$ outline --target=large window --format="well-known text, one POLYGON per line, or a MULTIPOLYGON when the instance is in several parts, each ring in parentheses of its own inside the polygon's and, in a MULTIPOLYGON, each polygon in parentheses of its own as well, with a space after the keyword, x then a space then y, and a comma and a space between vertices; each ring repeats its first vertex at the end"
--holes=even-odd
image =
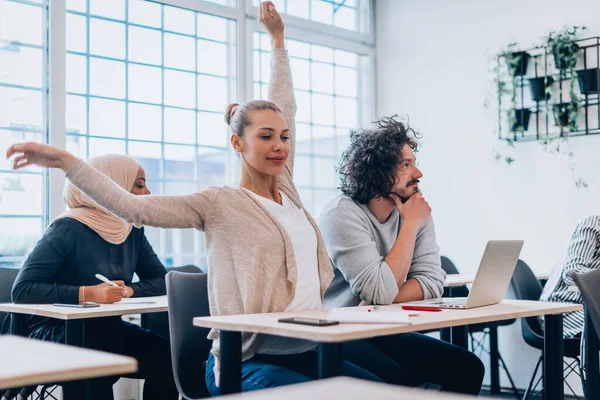
MULTIPOLYGON (((296 154, 295 181, 305 207, 317 218, 325 204, 337 194, 338 177, 334 168, 349 143, 349 132, 359 124, 361 102, 359 96, 361 55, 355 53, 301 41, 289 39, 286 44, 291 61, 298 111, 296 117, 297 143, 296 154)), ((253 77, 255 98, 267 98, 270 51, 270 41, 266 34, 256 32, 253 39, 254 57, 253 77)))
MULTIPOLYGON (((127 154, 137 159, 146 171, 149 187, 154 194, 183 194, 195 192, 209 185, 234 185, 239 174, 239 160, 230 148, 228 129, 222 118, 227 103, 266 97, 270 52, 269 40, 255 21, 257 0, 174 0, 154 1, 132 0, 55 0, 51 2, 24 0, 0 0, 0 152, 12 143, 24 140, 46 141, 63 146, 83 159, 107 153, 127 154)), ((279 0, 278 8, 285 16, 298 102, 298 140, 296 182, 307 208, 317 216, 325 203, 336 195, 338 183, 334 167, 347 144, 349 130, 368 121, 363 118, 373 97, 363 87, 374 86, 370 69, 364 67, 373 59, 369 33, 360 40, 367 0, 279 0), (340 32, 340 39, 331 36, 332 30, 340 32)), ((15 173, 5 161, 0 161, 0 263, 18 263, 39 237, 49 221, 64 209, 60 196, 60 174, 49 176, 38 168, 15 173)), ((167 265, 195 264, 205 267, 204 235, 194 230, 165 230, 145 228, 154 249, 167 265)))
POLYGON ((30 169, 20 172, 12 171, 8 161, 3 156, 10 144, 24 140, 47 141, 46 121, 47 95, 46 73, 47 69, 46 18, 46 1, 27 2, 0 0, 0 249, 0 264, 16 262, 30 249, 39 237, 46 222, 47 211, 45 173, 39 169, 30 169))

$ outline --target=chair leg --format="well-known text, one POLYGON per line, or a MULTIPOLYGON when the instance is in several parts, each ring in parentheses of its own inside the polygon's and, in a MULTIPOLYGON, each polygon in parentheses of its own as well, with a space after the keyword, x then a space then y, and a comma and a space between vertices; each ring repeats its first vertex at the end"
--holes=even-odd
POLYGON ((529 384, 526 391, 525 392, 523 398, 523 400, 529 400, 531 393, 533 390, 533 384, 537 375, 538 370, 543 360, 543 356, 539 358, 535 368, 529 384))
POLYGON ((519 392, 509 371, 500 353, 498 352, 499 361, 502 368, 507 376, 511 386, 513 392, 516 398, 519 399, 520 397, 519 392))

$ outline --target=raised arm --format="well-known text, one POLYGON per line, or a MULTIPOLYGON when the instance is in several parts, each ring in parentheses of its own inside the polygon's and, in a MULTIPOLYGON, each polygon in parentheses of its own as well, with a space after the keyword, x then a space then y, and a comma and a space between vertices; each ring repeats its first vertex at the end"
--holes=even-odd
POLYGON ((274 103, 281 109, 290 130, 290 137, 291 149, 286 164, 290 174, 293 175, 296 142, 295 121, 295 116, 297 108, 294 91, 292 75, 290 64, 284 42, 284 25, 280 16, 272 2, 267 1, 261 3, 259 14, 259 20, 263 25, 271 37, 272 47, 268 96, 268 100, 274 103))
POLYGON ((197 193, 183 196, 136 196, 123 189, 106 176, 83 161, 64 150, 54 146, 32 142, 12 145, 7 152, 7 158, 14 156, 13 169, 19 169, 32 165, 62 169, 73 184, 98 204, 119 217, 138 226, 146 225, 165 228, 193 228, 204 230, 205 221, 209 216, 219 188, 209 188, 197 193))

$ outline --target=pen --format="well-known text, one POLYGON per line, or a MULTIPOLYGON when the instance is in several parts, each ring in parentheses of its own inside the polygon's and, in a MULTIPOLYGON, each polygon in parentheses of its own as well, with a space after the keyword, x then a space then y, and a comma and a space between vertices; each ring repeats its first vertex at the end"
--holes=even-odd
POLYGON ((379 306, 375 305, 376 306, 368 307, 367 310, 369 312, 374 311, 379 309, 379 306))
POLYGON ((96 274, 95 277, 100 280, 112 286, 118 287, 120 286, 111 281, 107 279, 107 278, 100 274, 96 274))

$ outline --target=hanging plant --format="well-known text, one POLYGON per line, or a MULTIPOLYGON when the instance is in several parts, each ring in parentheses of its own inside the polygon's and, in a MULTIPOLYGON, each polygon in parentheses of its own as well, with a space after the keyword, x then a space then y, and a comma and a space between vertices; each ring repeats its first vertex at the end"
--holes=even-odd
MULTIPOLYGON (((578 96, 575 90, 575 84, 577 80, 577 76, 575 69, 577 62, 579 47, 575 41, 579 32, 586 29, 585 27, 575 26, 565 26, 562 30, 556 31, 551 31, 548 36, 546 44, 548 51, 552 53, 554 57, 555 65, 559 71, 559 76, 561 80, 569 79, 569 99, 568 103, 561 103, 560 108, 562 115, 568 116, 568 122, 566 125, 571 133, 578 129, 577 124, 578 111, 580 104, 578 96), (564 104, 567 104, 565 111, 564 104)), ((561 122, 560 117, 557 121, 561 122)), ((563 127, 562 122, 559 126, 563 127)))

